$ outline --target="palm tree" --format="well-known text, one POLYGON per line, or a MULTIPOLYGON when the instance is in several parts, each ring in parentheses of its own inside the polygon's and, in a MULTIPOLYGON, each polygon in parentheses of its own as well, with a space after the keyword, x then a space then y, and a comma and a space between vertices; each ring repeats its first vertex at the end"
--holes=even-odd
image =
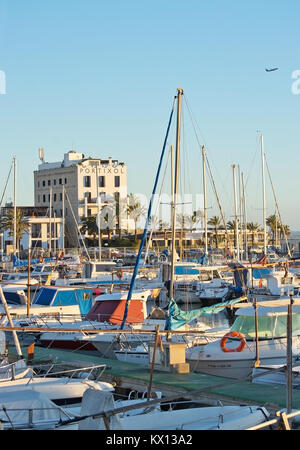
POLYGON ((215 241, 216 247, 218 250, 218 228, 221 222, 220 218, 217 216, 213 216, 213 217, 209 219, 207 223, 212 226, 214 227, 215 231, 215 241))
POLYGON ((99 230, 96 219, 96 215, 91 215, 93 216, 84 217, 82 218, 81 223, 80 232, 83 233, 87 233, 88 235, 93 237, 93 240, 95 240, 99 233, 99 230))
POLYGON ((278 229, 279 229, 279 223, 277 218, 275 214, 271 215, 266 219, 266 225, 269 227, 272 234, 272 243, 274 246, 275 241, 275 237, 278 229))
POLYGON ((147 212, 146 208, 142 205, 139 199, 132 193, 131 193, 128 198, 127 213, 129 217, 130 218, 134 220, 135 228, 134 240, 136 243, 137 239, 137 223, 140 217, 145 216, 146 212, 147 212))
POLYGON ((247 224, 247 229, 251 232, 252 238, 252 246, 256 245, 255 244, 255 237, 256 233, 260 230, 260 225, 256 223, 250 222, 248 223, 247 224))
MULTIPOLYGON (((228 221, 227 224, 227 228, 232 231, 234 231, 234 246, 236 249, 237 245, 237 237, 236 226, 236 222, 239 222, 235 220, 232 221, 228 221)), ((239 223, 237 223, 237 226, 239 226, 239 223)))
MULTIPOLYGON (((28 232, 30 226, 29 225, 28 220, 24 215, 21 209, 17 207, 16 212, 16 236, 17 248, 20 248, 20 241, 24 232, 28 232)), ((12 208, 7 211, 0 219, 0 232, 3 232, 9 230, 9 236, 13 236, 14 232, 14 209, 12 208)))
POLYGON ((287 237, 291 235, 291 232, 289 226, 287 225, 281 224, 283 225, 279 225, 280 233, 280 237, 281 241, 284 237, 287 237))

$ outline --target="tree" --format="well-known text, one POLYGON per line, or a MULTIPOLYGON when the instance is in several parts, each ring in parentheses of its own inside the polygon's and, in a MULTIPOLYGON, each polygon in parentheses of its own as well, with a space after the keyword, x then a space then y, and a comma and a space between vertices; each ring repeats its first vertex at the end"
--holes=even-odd
POLYGON ((96 215, 91 215, 93 216, 84 217, 82 218, 81 223, 80 232, 83 233, 87 233, 88 235, 93 237, 93 240, 95 240, 99 233, 98 225, 97 224, 96 219, 96 215))
POLYGON ((251 232, 252 240, 252 246, 256 245, 255 244, 255 236, 260 229, 260 225, 256 223, 250 222, 248 223, 247 224, 247 229, 251 232))
POLYGON ((275 214, 270 216, 266 219, 266 225, 269 227, 272 234, 272 244, 274 245, 276 238, 277 230, 279 230, 279 223, 277 218, 275 214))
POLYGON ((147 212, 146 208, 142 205, 139 199, 132 193, 131 193, 128 198, 127 213, 129 217, 130 218, 134 220, 135 228, 134 240, 136 243, 137 239, 137 223, 140 217, 145 216, 146 212, 147 212))
POLYGON ((221 223, 221 221, 219 217, 217 216, 213 216, 213 217, 209 219, 207 223, 212 226, 214 227, 215 233, 215 241, 216 247, 218 250, 218 229, 221 223))
MULTIPOLYGON (((24 215, 21 209, 17 207, 16 212, 16 238, 17 248, 20 248, 20 241, 25 231, 27 234, 30 226, 29 225, 28 220, 24 215)), ((14 208, 7 210, 7 213, 2 216, 0 220, 0 232, 3 232, 9 230, 9 236, 14 236, 14 208)))
POLYGON ((283 225, 279 225, 280 233, 280 237, 281 241, 284 237, 287 237, 291 235, 291 232, 289 226, 287 225, 281 224, 283 225))

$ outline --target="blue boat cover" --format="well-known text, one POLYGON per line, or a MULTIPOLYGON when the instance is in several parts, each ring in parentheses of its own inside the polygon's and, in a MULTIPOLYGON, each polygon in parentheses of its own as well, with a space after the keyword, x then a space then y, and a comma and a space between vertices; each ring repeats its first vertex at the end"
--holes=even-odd
POLYGON ((84 315, 88 313, 92 306, 92 289, 82 288, 84 289, 63 289, 47 288, 45 287, 40 289, 33 304, 37 305, 56 306, 79 305, 81 314, 84 315))

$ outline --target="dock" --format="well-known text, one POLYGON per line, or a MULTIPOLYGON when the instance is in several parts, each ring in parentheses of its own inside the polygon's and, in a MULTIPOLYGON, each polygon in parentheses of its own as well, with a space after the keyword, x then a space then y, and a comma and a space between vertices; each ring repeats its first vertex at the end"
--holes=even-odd
MULTIPOLYGON (((248 405, 265 406, 272 415, 286 407, 286 399, 287 395, 285 386, 259 384, 248 381, 242 381, 225 378, 192 372, 184 374, 165 372, 156 370, 153 374, 151 391, 160 391, 165 398, 177 396, 206 406, 229 405, 248 405)), ((117 360, 102 358, 95 351, 91 355, 68 350, 62 350, 35 346, 34 359, 30 362, 33 367, 45 361, 49 361, 70 368, 87 367, 93 365, 99 365, 103 364, 107 366, 100 380, 112 383, 117 390, 127 389, 142 392, 147 392, 150 378, 150 368, 142 365, 122 362, 117 360)), ((293 409, 300 410, 300 391, 293 389, 293 409)), ((15 354, 14 348, 8 348, 11 355, 15 354)), ((27 349, 25 347, 21 349, 26 356, 27 349)))

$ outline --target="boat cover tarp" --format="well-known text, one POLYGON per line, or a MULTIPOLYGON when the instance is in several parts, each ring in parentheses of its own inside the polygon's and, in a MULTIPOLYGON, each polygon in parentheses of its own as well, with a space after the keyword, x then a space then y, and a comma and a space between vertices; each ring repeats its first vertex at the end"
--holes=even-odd
MULTIPOLYGON (((95 415, 100 413, 109 411, 115 409, 115 404, 112 392, 97 390, 89 388, 84 392, 82 400, 80 415, 83 416, 95 415)), ((79 422, 78 429, 81 430, 106 430, 103 418, 96 418, 90 417, 86 419, 79 422)), ((120 421, 118 415, 114 415, 108 418, 109 422, 109 429, 123 429, 120 421)))
POLYGON ((44 395, 38 392, 29 389, 12 391, 14 390, 10 389, 9 390, 0 392, 0 420, 4 423, 10 424, 9 419, 15 426, 29 423, 30 415, 29 411, 32 410, 32 422, 36 425, 40 425, 48 423, 56 423, 61 420, 65 420, 69 418, 63 411, 63 410, 56 405, 48 398, 44 395), (3 408, 7 408, 5 413, 3 408))
POLYGON ((76 288, 74 289, 63 289, 47 288, 45 287, 40 289, 33 304, 35 305, 56 306, 62 306, 79 305, 81 314, 86 315, 90 310, 92 306, 92 289, 85 288, 81 289, 76 288))
MULTIPOLYGON (((12 260, 13 258, 13 267, 21 267, 28 266, 28 260, 20 260, 17 256, 13 255, 12 260)), ((45 262, 49 262, 50 264, 52 261, 54 265, 55 263, 55 259, 51 258, 44 258, 43 261, 45 262)), ((41 260, 37 259, 31 259, 31 265, 39 264, 41 260)))
POLYGON ((171 298, 168 305, 166 316, 167 316, 166 321, 165 330, 175 330, 189 323, 202 315, 216 314, 222 311, 227 307, 235 304, 241 301, 241 297, 233 300, 227 301, 210 306, 199 309, 188 311, 182 311, 178 306, 175 301, 171 298))
MULTIPOLYGON (((125 309, 126 299, 122 300, 114 300, 96 301, 87 316, 87 320, 96 321, 106 321, 111 323, 121 325, 123 318, 125 309)), ((143 302, 139 300, 130 300, 127 314, 126 323, 139 323, 143 322, 144 318, 144 313, 143 302)))

